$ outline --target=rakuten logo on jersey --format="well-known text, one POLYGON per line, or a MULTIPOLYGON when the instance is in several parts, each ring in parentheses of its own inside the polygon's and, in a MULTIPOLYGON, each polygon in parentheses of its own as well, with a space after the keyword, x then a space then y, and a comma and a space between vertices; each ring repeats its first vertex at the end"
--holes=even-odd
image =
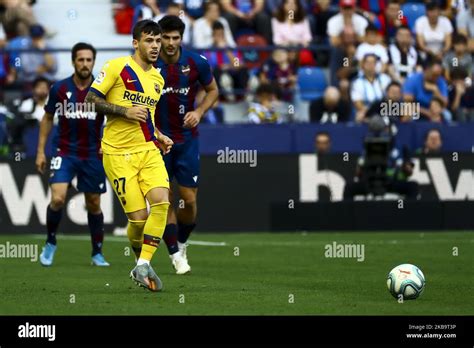
POLYGON ((182 94, 187 96, 190 90, 190 87, 181 88, 177 88, 167 87, 168 88, 164 88, 162 92, 162 95, 164 95, 168 93, 182 94))
POLYGON ((139 92, 137 92, 131 93, 130 91, 126 90, 123 95, 123 99, 128 100, 135 103, 152 107, 156 105, 159 101, 150 97, 151 96, 146 96, 139 92))

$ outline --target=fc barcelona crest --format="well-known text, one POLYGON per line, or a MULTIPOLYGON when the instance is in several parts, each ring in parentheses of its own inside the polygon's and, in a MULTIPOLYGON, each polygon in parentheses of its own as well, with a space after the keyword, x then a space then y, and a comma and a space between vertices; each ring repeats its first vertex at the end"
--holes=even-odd
POLYGON ((183 74, 187 76, 190 72, 191 69, 189 65, 183 66, 185 65, 181 66, 181 70, 183 74))
POLYGON ((160 91, 160 87, 158 83, 154 83, 154 87, 157 94, 158 93, 159 95, 160 91))

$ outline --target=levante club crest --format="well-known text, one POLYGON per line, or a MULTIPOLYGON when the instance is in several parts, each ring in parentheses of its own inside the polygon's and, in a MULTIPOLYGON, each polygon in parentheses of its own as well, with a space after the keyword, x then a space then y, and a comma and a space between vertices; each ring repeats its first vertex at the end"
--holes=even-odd
POLYGON ((159 95, 160 91, 160 87, 158 83, 154 83, 154 87, 157 94, 158 93, 159 95))
POLYGON ((187 76, 190 72, 190 70, 191 70, 189 65, 183 66, 185 65, 181 66, 181 70, 183 74, 187 76))

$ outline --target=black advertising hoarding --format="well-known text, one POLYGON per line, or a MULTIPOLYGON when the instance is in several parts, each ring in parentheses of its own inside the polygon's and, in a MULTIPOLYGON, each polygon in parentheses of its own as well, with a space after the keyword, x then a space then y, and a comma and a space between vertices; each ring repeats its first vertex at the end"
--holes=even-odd
MULTIPOLYGON (((343 206, 342 195, 345 184, 352 179, 358 156, 349 154, 331 155, 320 159, 314 154, 295 155, 259 155, 249 163, 233 163, 231 157, 201 156, 201 173, 198 200, 198 231, 265 231, 281 228, 285 215, 275 216, 275 212, 282 212, 283 207, 302 207, 301 203, 310 204, 319 203, 331 206, 343 206), (328 202, 340 202, 335 205, 328 202)), ((42 233, 45 229, 45 213, 50 197, 46 178, 36 173, 33 160, 0 162, 0 233, 42 233)), ((443 157, 415 158, 415 167, 412 179, 419 182, 423 208, 429 212, 440 208, 443 202, 460 204, 459 207, 467 207, 474 202, 474 155, 454 153, 443 157)), ((71 187, 60 228, 61 233, 78 233, 87 232, 87 219, 82 196, 71 187)), ((126 218, 108 183, 108 191, 102 198, 106 232, 112 232, 115 227, 125 227, 126 218)), ((327 219, 328 226, 340 216, 331 208, 327 213, 337 215, 327 219)), ((413 222, 413 228, 430 227, 430 223, 422 225, 413 222)), ((292 217, 287 220, 287 228, 291 230, 292 217)), ((377 207, 383 210, 384 203, 390 206, 391 202, 384 202, 377 207)), ((449 216, 449 211, 443 210, 445 215, 449 216)), ((357 209, 364 209, 362 204, 357 209)), ((300 213, 305 214, 302 208, 300 213)))

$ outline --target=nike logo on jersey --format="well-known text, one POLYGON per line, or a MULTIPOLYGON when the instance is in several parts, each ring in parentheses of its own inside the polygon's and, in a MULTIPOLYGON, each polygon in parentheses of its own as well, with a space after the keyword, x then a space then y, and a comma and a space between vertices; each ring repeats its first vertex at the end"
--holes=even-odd
POLYGON ((66 94, 67 98, 70 99, 72 95, 72 94, 69 90, 66 94))
POLYGON ((127 79, 127 83, 130 83, 138 81, 136 79, 134 80, 127 79))
POLYGON ((193 176, 193 180, 196 182, 197 182, 198 176, 193 176))

